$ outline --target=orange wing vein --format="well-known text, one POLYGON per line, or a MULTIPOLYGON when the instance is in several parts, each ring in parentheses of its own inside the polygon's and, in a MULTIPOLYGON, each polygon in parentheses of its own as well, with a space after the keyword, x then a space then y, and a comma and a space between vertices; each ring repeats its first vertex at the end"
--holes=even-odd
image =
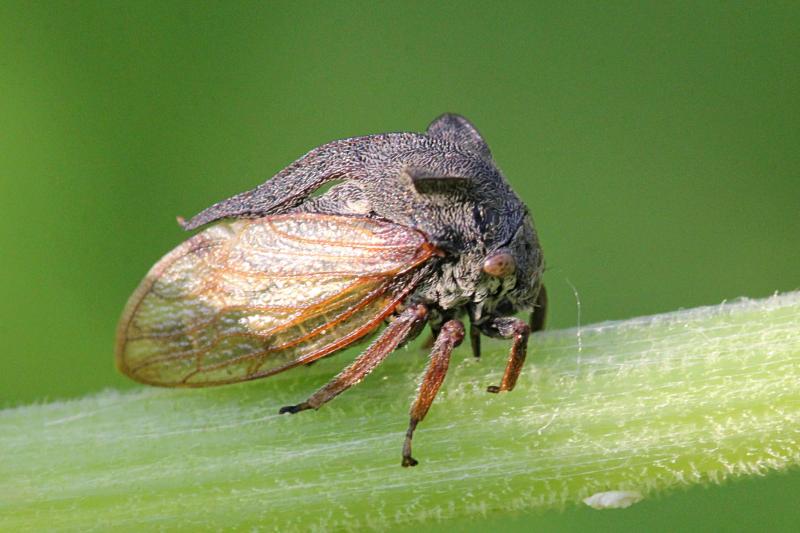
POLYGON ((116 354, 118 369, 138 381, 159 386, 198 387, 243 381, 263 377, 321 358, 349 345, 376 329, 414 287, 415 272, 436 251, 421 232, 407 227, 360 217, 312 214, 291 214, 225 222, 206 229, 174 249, 154 266, 130 298, 118 326, 116 354))

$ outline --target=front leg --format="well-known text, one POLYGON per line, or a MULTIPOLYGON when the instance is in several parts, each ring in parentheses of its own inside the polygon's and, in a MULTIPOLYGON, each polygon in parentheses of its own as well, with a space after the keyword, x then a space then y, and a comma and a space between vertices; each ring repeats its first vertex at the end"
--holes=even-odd
POLYGON ((496 338, 513 339, 508 362, 500 386, 488 386, 487 391, 493 393, 512 390, 522 369, 527 353, 527 344, 530 333, 539 331, 544 328, 547 311, 547 295, 545 287, 541 284, 533 311, 530 317, 529 325, 519 319, 512 317, 496 318, 481 326, 481 331, 487 335, 496 338))
POLYGON ((515 317, 498 317, 483 325, 480 329, 486 334, 494 338, 513 339, 507 364, 500 386, 489 386, 486 391, 493 393, 513 390, 526 358, 528 339, 532 328, 524 321, 515 317))

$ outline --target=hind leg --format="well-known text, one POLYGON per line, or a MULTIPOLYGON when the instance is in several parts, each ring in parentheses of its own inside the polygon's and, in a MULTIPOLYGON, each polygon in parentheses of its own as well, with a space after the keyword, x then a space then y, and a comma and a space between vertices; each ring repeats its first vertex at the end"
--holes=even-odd
POLYGON ((279 410, 279 414, 288 413, 292 414, 309 409, 317 409, 363 379, 377 367, 387 356, 416 332, 425 321, 427 317, 427 308, 420 304, 409 307, 390 323, 377 339, 350 365, 305 401, 299 404, 283 407, 279 410))

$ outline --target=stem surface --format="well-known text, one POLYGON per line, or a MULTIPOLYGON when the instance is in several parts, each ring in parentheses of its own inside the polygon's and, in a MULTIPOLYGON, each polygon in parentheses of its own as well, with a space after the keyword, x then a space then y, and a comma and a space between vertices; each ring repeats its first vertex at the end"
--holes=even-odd
POLYGON ((457 349, 440 394, 414 438, 415 468, 400 468, 400 453, 410 405, 427 356, 417 347, 399 351, 360 385, 317 412, 277 416, 278 407, 299 403, 347 363, 355 351, 263 381, 212 389, 110 391, 77 400, 9 409, 0 413, 0 530, 196 528, 247 527, 285 531, 374 528, 573 504, 595 495, 589 502, 615 502, 614 491, 633 501, 673 487, 783 469, 800 463, 800 292, 534 335, 527 364, 513 393, 486 394, 486 386, 500 381, 509 343, 488 342, 481 360, 471 358, 468 346, 457 349))

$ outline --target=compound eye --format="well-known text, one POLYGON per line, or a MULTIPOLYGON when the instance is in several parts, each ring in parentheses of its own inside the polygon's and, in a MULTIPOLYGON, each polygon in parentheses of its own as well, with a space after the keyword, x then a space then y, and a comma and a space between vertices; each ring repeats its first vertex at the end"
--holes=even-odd
POLYGON ((487 256, 483 264, 483 271, 490 276, 499 278, 503 278, 509 276, 515 272, 516 268, 516 262, 512 254, 506 250, 499 250, 487 256))

